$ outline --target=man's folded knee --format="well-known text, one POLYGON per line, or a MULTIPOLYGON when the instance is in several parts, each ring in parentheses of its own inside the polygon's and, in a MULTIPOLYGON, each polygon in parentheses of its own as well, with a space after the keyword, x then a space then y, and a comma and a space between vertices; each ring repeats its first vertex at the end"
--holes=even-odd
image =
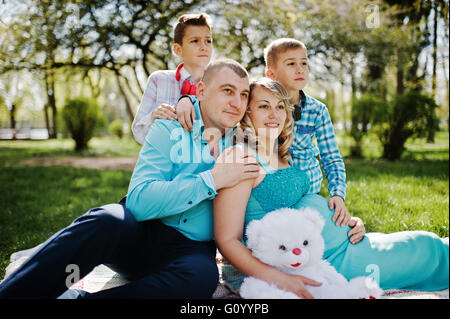
POLYGON ((74 222, 75 224, 88 223, 95 225, 95 228, 99 231, 109 231, 113 232, 124 231, 126 232, 129 229, 133 230, 138 224, 131 213, 122 205, 118 204, 109 204, 100 207, 94 208, 90 210, 86 213, 78 218, 74 222))

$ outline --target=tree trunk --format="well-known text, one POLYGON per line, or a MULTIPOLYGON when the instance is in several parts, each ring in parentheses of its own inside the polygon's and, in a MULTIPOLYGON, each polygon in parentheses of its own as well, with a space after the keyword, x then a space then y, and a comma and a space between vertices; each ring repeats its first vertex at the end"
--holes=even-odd
POLYGON ((146 79, 148 79, 148 78, 150 74, 150 70, 148 69, 147 62, 147 54, 144 50, 143 55, 142 63, 144 74, 146 79))
POLYGON ((438 13, 435 1, 433 7, 434 7, 433 32, 433 52, 432 57, 433 61, 432 78, 432 98, 436 100, 436 78, 437 58, 437 38, 438 18, 438 13))
POLYGON ((46 121, 48 121, 48 126, 47 128, 49 132, 49 138, 51 139, 56 138, 57 132, 57 112, 56 105, 55 94, 54 75, 52 70, 46 70, 45 75, 48 103, 48 107, 52 110, 50 119, 48 109, 46 116, 47 116, 46 121))
POLYGON ((50 136, 51 130, 50 126, 48 110, 48 104, 47 102, 44 106, 43 110, 44 112, 44 116, 46 128, 47 130, 49 138, 50 136))
POLYGON ((344 100, 345 90, 345 84, 343 72, 343 67, 341 66, 339 73, 339 78, 341 87, 341 91, 340 96, 341 94, 341 105, 343 113, 343 119, 344 131, 347 135, 349 133, 349 129, 347 127, 347 121, 348 117, 347 106, 344 100))
MULTIPOLYGON (((433 3, 434 12, 433 27, 433 52, 432 56, 433 60, 432 81, 432 98, 436 101, 436 79, 437 57, 437 44, 438 12, 435 0, 433 3)), ((436 127, 435 123, 431 123, 428 130, 426 142, 429 143, 433 143, 435 138, 435 135, 436 127)))
POLYGON ((120 75, 118 71, 116 70, 114 70, 116 77, 118 86, 121 93, 124 98, 126 109, 128 115, 130 119, 130 123, 132 123, 134 119, 134 115, 131 106, 131 104, 123 86, 121 83, 120 79, 120 75))
POLYGON ((398 60, 397 65, 397 94, 403 94, 404 92, 405 87, 404 86, 404 72, 402 63, 398 60))
POLYGON ((144 93, 145 85, 144 83, 144 87, 142 87, 140 82, 138 78, 137 71, 137 63, 133 68, 132 66, 134 76, 137 84, 137 86, 141 95, 144 93))
POLYGON ((12 139, 15 140, 16 138, 16 121, 15 116, 16 110, 16 106, 14 103, 11 105, 10 116, 10 126, 12 133, 12 139))
POLYGON ((447 106, 447 116, 446 120, 447 124, 447 132, 450 132, 450 128, 449 113, 449 98, 450 94, 449 89, 449 82, 448 78, 446 74, 447 66, 445 59, 443 59, 442 67, 443 69, 443 73, 445 81, 445 85, 447 93, 446 94, 446 102, 443 103, 447 103, 446 108, 447 106))

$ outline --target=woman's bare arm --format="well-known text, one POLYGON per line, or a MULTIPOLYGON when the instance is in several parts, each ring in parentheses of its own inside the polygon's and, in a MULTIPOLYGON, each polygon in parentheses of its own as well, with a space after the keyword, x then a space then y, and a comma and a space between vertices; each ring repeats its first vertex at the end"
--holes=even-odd
POLYGON ((305 287, 305 283, 315 285, 318 283, 301 276, 288 275, 279 271, 273 267, 263 263, 253 256, 250 251, 242 242, 243 231, 246 208, 253 187, 254 179, 247 179, 232 187, 222 189, 214 200, 214 223, 215 239, 218 247, 221 253, 233 266, 246 275, 254 277, 272 283, 283 289, 291 291, 303 298, 313 298, 305 287))

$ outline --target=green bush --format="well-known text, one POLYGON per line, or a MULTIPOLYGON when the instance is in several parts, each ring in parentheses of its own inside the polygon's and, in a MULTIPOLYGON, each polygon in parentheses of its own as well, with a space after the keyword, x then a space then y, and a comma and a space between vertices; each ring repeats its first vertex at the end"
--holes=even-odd
POLYGON ((430 118, 432 118, 437 106, 432 98, 418 92, 412 91, 407 93, 395 96, 392 102, 387 104, 385 109, 374 112, 376 118, 374 122, 378 124, 375 131, 383 145, 383 158, 390 160, 395 160, 399 159, 405 149, 405 142, 409 137, 422 135, 429 129, 430 118))
POLYGON ((109 126, 109 132, 113 135, 117 136, 121 140, 124 134, 124 125, 123 121, 118 119, 111 122, 109 126))
POLYGON ((352 99, 351 122, 351 126, 350 135, 355 140, 355 144, 351 146, 350 153, 351 157, 362 157, 362 151, 361 147, 363 138, 367 133, 369 128, 369 124, 375 122, 378 112, 386 108, 386 103, 378 97, 371 95, 364 95, 357 99, 352 99))
POLYGON ((62 111, 62 116, 67 129, 70 133, 71 137, 76 141, 75 150, 80 151, 88 148, 88 142, 93 137, 96 127, 101 121, 100 107, 94 99, 80 98, 73 99, 67 99, 62 111))

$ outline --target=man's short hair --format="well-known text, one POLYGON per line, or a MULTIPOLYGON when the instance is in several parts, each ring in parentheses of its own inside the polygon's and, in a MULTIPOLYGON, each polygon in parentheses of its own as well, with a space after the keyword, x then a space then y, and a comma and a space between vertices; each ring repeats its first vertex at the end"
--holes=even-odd
POLYGON ((173 28, 173 34, 174 42, 181 45, 185 30, 187 26, 207 26, 211 31, 211 20, 209 16, 205 13, 198 14, 187 14, 180 16, 178 20, 175 24, 173 28))
POLYGON ((298 40, 290 38, 281 38, 271 42, 264 50, 264 55, 265 63, 267 68, 272 68, 276 66, 278 59, 279 54, 283 53, 289 49, 293 49, 302 48, 306 50, 306 47, 304 43, 298 40))
POLYGON ((226 67, 230 69, 236 73, 240 78, 244 78, 249 76, 245 68, 240 64, 234 60, 233 59, 223 58, 225 59, 220 59, 216 60, 208 65, 204 73, 202 78, 202 82, 207 83, 212 79, 214 75, 218 73, 223 67, 226 67))

